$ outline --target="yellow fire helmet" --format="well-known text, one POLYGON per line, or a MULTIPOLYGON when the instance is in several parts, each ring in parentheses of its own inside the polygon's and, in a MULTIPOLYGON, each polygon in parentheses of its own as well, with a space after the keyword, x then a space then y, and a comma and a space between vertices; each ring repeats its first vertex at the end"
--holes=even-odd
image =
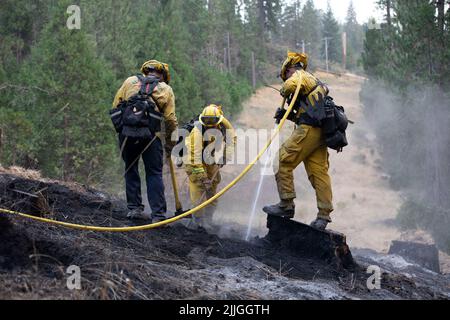
POLYGON ((164 80, 167 84, 169 84, 171 79, 169 67, 169 65, 165 63, 160 62, 156 60, 151 60, 144 63, 141 68, 141 72, 144 74, 148 73, 149 70, 155 70, 161 73, 162 73, 164 80))
POLYGON ((286 73, 288 68, 300 64, 304 70, 306 70, 308 66, 308 58, 307 54, 303 53, 288 52, 287 58, 283 64, 280 75, 283 81, 286 81, 287 79, 286 73))
POLYGON ((222 109, 222 107, 217 105, 211 104, 205 108, 199 118, 200 123, 206 127, 216 127, 220 125, 223 121, 224 119, 224 115, 222 109))

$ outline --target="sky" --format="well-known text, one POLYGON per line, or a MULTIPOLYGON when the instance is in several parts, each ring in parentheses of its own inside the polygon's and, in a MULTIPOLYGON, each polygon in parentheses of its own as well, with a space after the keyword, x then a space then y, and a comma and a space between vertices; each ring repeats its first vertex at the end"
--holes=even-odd
MULTIPOLYGON (((353 0, 353 2, 357 16, 358 22, 361 24, 367 22, 370 17, 374 17, 378 20, 381 20, 383 15, 377 8, 376 4, 376 0, 353 0)), ((344 22, 350 2, 352 0, 314 0, 316 8, 326 10, 327 6, 327 2, 330 1, 330 4, 336 17, 340 22, 344 22)), ((290 2, 293 0, 284 0, 290 2)))

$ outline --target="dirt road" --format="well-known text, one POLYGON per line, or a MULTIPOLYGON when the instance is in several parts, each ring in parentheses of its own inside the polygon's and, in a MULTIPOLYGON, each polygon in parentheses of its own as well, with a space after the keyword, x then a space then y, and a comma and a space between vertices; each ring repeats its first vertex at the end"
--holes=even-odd
MULTIPOLYGON (((371 248, 380 252, 386 252, 392 240, 398 238, 400 234, 392 224, 402 200, 398 193, 389 188, 389 178, 383 171, 374 136, 364 119, 359 97, 359 93, 363 79, 352 75, 337 76, 317 72, 317 76, 329 85, 332 95, 337 103, 344 106, 350 118, 356 122, 348 131, 350 146, 341 154, 331 153, 330 160, 334 194, 335 211, 333 215, 334 222, 331 228, 347 235, 349 244, 353 247, 371 248)), ((259 178, 259 168, 255 168, 250 176, 224 197, 220 205, 219 221, 224 225, 235 223, 247 226, 259 178)), ((272 117, 276 108, 282 102, 279 93, 270 88, 262 88, 244 105, 244 110, 235 121, 237 128, 271 129, 274 124, 272 117)), ((314 192, 307 178, 303 165, 296 170, 297 206, 296 219, 303 222, 309 222, 313 220, 317 212, 314 192)), ((276 203, 278 199, 274 177, 268 176, 264 181, 262 192, 257 205, 257 215, 253 225, 253 234, 265 234, 265 217, 260 209, 266 204, 276 203)), ((224 180, 229 181, 242 167, 237 166, 227 169, 224 180)), ((288 123, 281 136, 283 141, 288 137, 293 128, 293 123, 288 123)))

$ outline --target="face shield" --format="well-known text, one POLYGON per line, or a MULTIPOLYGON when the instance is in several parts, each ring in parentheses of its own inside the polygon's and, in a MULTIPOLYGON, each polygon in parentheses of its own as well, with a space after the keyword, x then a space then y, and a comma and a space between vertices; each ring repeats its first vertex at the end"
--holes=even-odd
POLYGON ((222 117, 218 116, 201 116, 200 118, 200 122, 204 125, 208 127, 214 127, 219 125, 222 121, 222 117))

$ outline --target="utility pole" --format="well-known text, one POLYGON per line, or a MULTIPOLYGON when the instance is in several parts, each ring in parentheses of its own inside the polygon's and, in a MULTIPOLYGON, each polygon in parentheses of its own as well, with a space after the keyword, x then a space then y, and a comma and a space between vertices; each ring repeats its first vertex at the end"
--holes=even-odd
POLYGON ((228 70, 227 63, 227 49, 225 46, 224 51, 224 59, 223 63, 224 67, 224 71, 227 71, 228 70))
POLYGON ((345 70, 347 66, 347 33, 345 32, 343 32, 342 37, 342 65, 344 69, 345 70))
POLYGON ((252 61, 252 81, 253 89, 256 90, 256 70, 255 57, 255 53, 252 51, 251 57, 252 61))
POLYGON ((228 64, 228 69, 231 74, 232 67, 231 64, 231 47, 230 32, 227 32, 227 48, 228 64))
POLYGON ((327 37, 324 39, 323 39, 325 42, 325 48, 326 64, 326 71, 329 72, 329 66, 328 49, 328 42, 329 38, 327 37))
POLYGON ((311 46, 311 44, 309 41, 307 44, 305 40, 301 40, 302 48, 302 53, 306 53, 306 50, 308 46, 311 46))

